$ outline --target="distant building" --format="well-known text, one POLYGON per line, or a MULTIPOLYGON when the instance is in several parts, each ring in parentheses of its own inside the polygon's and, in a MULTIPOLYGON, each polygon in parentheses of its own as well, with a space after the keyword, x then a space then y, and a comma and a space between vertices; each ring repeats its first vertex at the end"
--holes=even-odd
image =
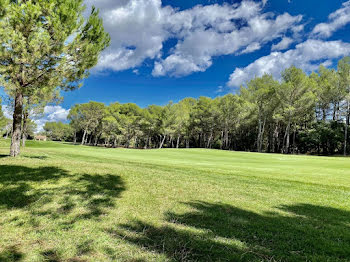
POLYGON ((36 135, 35 137, 34 135, 34 140, 39 141, 47 141, 47 137, 42 135, 36 135))

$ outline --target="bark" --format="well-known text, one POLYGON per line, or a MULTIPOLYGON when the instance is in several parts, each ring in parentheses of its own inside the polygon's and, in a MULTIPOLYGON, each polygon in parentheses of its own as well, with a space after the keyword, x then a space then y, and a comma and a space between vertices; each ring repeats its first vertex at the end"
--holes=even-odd
POLYGON ((9 135, 10 131, 10 129, 8 129, 7 128, 6 133, 5 139, 7 139, 9 135))
POLYGON ((262 131, 262 121, 259 116, 258 125, 258 130, 257 145, 257 151, 260 152, 261 152, 261 137, 262 133, 261 135, 262 131))
POLYGON ((285 136, 285 140, 284 153, 287 154, 289 153, 290 141, 290 124, 291 126, 290 119, 289 121, 286 128, 285 136))
POLYGON ((145 144, 144 149, 147 149, 148 147, 149 140, 149 136, 148 135, 145 141, 145 144))
POLYGON ((81 145, 84 145, 86 137, 87 131, 88 130, 84 130, 83 136, 82 139, 81 145))
POLYGON ((348 155, 347 154, 347 143, 348 133, 349 117, 349 113, 350 105, 348 100, 347 104, 346 121, 345 125, 344 142, 344 156, 348 155))
POLYGON ((208 140, 207 144, 207 148, 209 148, 211 145, 211 141, 213 136, 212 132, 208 140))
POLYGON ((171 135, 169 143, 171 148, 173 148, 173 137, 171 135))
POLYGON ((178 149, 179 148, 180 136, 179 134, 177 138, 176 148, 178 149))
POLYGON ((11 143, 10 152, 10 156, 15 157, 19 155, 20 153, 21 130, 22 123, 23 103, 23 96, 21 92, 17 92, 15 99, 15 104, 13 118, 13 131, 11 143))
POLYGON ((322 109, 322 116, 323 122, 326 122, 327 115, 326 110, 327 109, 322 109))
POLYGON ((22 139, 22 147, 24 148, 26 145, 27 135, 27 131, 28 115, 29 115, 27 110, 26 109, 23 115, 23 122, 22 139))
POLYGON ((77 136, 76 132, 74 132, 74 139, 73 143, 76 144, 77 136))
POLYGON ((296 123, 294 127, 293 138, 293 154, 295 154, 296 150, 296 123))
POLYGON ((162 148, 166 138, 166 135, 164 135, 164 136, 160 144, 159 150, 160 149, 162 148))

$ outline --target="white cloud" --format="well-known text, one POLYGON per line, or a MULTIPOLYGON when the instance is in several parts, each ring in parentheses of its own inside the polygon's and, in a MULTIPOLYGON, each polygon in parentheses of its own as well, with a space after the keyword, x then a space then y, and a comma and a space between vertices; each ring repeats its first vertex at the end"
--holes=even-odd
POLYGON ((161 0, 87 0, 88 6, 94 5, 101 9, 101 14, 104 19, 104 24, 112 39, 111 45, 102 55, 96 70, 110 69, 116 71, 139 67, 147 59, 156 60, 153 71, 154 76, 170 75, 175 76, 181 76, 197 72, 204 71, 211 66, 213 57, 223 55, 247 53, 260 49, 261 45, 280 37, 293 28, 298 26, 303 16, 292 16, 287 13, 277 16, 271 13, 261 13, 266 0, 259 2, 245 0, 238 4, 215 4, 203 6, 199 5, 187 10, 179 11, 169 6, 162 6, 161 0), (164 56, 163 44, 170 39, 174 39, 178 43, 164 56))
POLYGON ((265 73, 272 74, 275 78, 280 79, 281 73, 283 70, 293 65, 297 67, 301 68, 307 72, 310 72, 317 69, 318 65, 323 62, 326 65, 332 65, 333 60, 350 54, 350 43, 345 43, 341 41, 329 41, 313 40, 311 39, 297 45, 295 49, 292 49, 285 52, 272 52, 270 55, 262 57, 258 59, 246 67, 242 68, 236 68, 231 76, 227 86, 235 87, 240 86, 256 76, 261 76, 265 73))
POLYGON ((5 117, 9 119, 12 119, 13 118, 13 114, 12 110, 9 106, 3 105, 2 106, 2 110, 4 114, 5 117))
POLYGON ((326 23, 321 23, 315 26, 313 30, 311 35, 317 37, 325 38, 329 37, 337 30, 343 27, 349 23, 350 23, 350 1, 348 1, 343 3, 342 8, 339 9, 332 13, 328 16, 328 22, 326 23))
MULTIPOLYGON (((278 38, 296 24, 300 23, 302 16, 291 16, 286 13, 275 18, 271 18, 271 16, 266 14, 253 14, 248 18, 243 17, 243 13, 239 16, 245 24, 240 29, 235 25, 227 32, 220 32, 212 28, 208 29, 204 26, 189 32, 183 40, 178 42, 172 54, 164 59, 157 62, 153 74, 155 76, 162 76, 167 74, 173 76, 182 76, 190 74, 194 72, 202 72, 212 65, 212 58, 216 56, 233 54, 235 55, 252 52, 258 50, 264 44, 276 38, 278 38)), ((224 15, 229 20, 233 20, 232 16, 224 15)), ((215 26, 218 27, 221 25, 216 23, 215 26)), ((257 4, 249 2, 253 6, 257 4)), ((233 11, 236 8, 230 7, 233 11)))
POLYGON ((223 93, 225 88, 223 87, 225 86, 218 86, 217 91, 216 89, 215 93, 223 93))
POLYGON ((39 132, 43 131, 43 128, 46 122, 66 122, 70 110, 68 108, 68 110, 60 106, 46 106, 42 115, 38 116, 33 116, 34 121, 37 125, 37 132, 39 132))
POLYGON ((100 8, 106 30, 110 33, 112 39, 111 46, 101 55, 97 70, 110 69, 117 71, 133 68, 140 65, 145 59, 149 58, 154 59, 159 55, 163 47, 163 42, 169 37, 169 33, 164 30, 163 26, 164 22, 173 11, 170 7, 161 7, 161 0, 95 0, 88 0, 87 3, 88 6, 94 5, 100 8))
POLYGON ((274 45, 273 44, 271 50, 274 51, 278 51, 287 49, 294 41, 292 38, 288 37, 283 37, 281 41, 278 43, 274 45))

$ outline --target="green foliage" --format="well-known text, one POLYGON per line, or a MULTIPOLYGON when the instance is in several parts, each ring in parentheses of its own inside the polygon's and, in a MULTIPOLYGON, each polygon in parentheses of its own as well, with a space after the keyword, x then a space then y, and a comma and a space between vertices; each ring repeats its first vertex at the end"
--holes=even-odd
POLYGON ((98 10, 92 8, 90 15, 86 20, 83 15, 84 7, 84 0, 20 0, 16 1, 8 0, 1 0, 0 5, 0 38, 2 42, 0 46, 0 85, 4 87, 5 91, 14 101, 14 109, 13 120, 14 124, 11 148, 11 155, 16 156, 20 153, 19 144, 21 136, 22 115, 25 104, 31 107, 41 107, 59 96, 59 92, 76 89, 81 86, 82 80, 89 75, 89 69, 96 65, 100 52, 109 45, 110 37, 104 30, 101 19, 98 15, 98 10))
POLYGON ((4 115, 3 111, 2 110, 2 101, 0 97, 0 134, 2 134, 3 133, 5 128, 6 128, 8 121, 8 120, 4 115))
POLYGON ((73 131, 70 125, 69 124, 65 124, 61 122, 46 122, 44 126, 45 135, 51 140, 58 141, 67 141, 72 139, 73 135, 73 131))

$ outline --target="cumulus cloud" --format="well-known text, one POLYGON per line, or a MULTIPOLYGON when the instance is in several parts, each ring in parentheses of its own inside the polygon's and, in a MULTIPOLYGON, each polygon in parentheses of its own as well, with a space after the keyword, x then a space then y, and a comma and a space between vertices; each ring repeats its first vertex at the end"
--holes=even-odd
POLYGON ((274 51, 278 51, 287 49, 294 41, 292 38, 288 37, 283 37, 281 41, 278 43, 274 45, 273 44, 271 50, 274 51))
POLYGON ((280 37, 293 28, 297 28, 303 16, 292 16, 287 13, 277 16, 271 13, 262 13, 263 6, 268 1, 257 2, 245 0, 238 4, 214 4, 204 6, 200 5, 189 9, 180 11, 169 6, 163 6, 161 0, 86 0, 88 6, 94 5, 101 9, 101 13, 106 29, 112 36, 111 45, 102 55, 96 70, 110 69, 116 71, 139 67, 147 59, 155 60, 153 75, 158 76, 168 75, 181 76, 196 72, 204 71, 211 66, 213 57, 223 55, 247 53, 260 49, 261 45, 280 37), (175 39, 176 45, 164 55, 163 44, 170 39, 175 39))
POLYGON ((272 52, 270 55, 262 57, 258 59, 246 67, 242 68, 236 68, 231 76, 227 86, 236 87, 246 83, 248 81, 256 76, 261 76, 265 73, 272 74, 275 78, 279 79, 283 70, 293 65, 297 67, 301 68, 307 72, 310 72, 316 69, 321 62, 328 66, 332 64, 334 59, 337 59, 343 56, 350 55, 350 43, 345 43, 341 41, 326 41, 310 39, 298 45, 293 49, 283 52, 272 52))
POLYGON ((271 14, 261 13, 261 6, 259 3, 246 1, 238 5, 214 5, 202 7, 201 6, 175 14, 175 16, 183 17, 177 20, 187 21, 186 26, 183 26, 181 32, 184 36, 177 44, 169 56, 156 62, 153 72, 153 76, 162 76, 166 75, 175 76, 182 76, 190 74, 194 72, 202 72, 212 65, 212 61, 213 57, 232 54, 236 55, 253 52, 260 49, 262 45, 280 37, 294 26, 301 22, 303 16, 292 16, 287 13, 280 15, 276 17, 271 14), (207 17, 206 21, 199 22, 203 17, 207 17))
POLYGON ((311 34, 314 37, 326 38, 331 36, 335 31, 343 27, 349 23, 350 23, 350 1, 346 1, 348 2, 343 3, 342 8, 339 9, 332 13, 328 16, 328 22, 324 23, 321 23, 315 26, 311 34))
POLYGON ((46 106, 42 115, 38 116, 33 116, 34 121, 37 125, 37 130, 35 131, 39 132, 43 131, 43 128, 46 122, 66 122, 70 110, 68 108, 68 110, 60 106, 46 106))
POLYGON ((169 7, 162 7, 161 0, 95 0, 88 0, 87 3, 88 6, 94 5, 100 8, 101 14, 104 20, 104 25, 106 29, 110 34, 112 39, 111 46, 101 55, 97 70, 110 69, 117 71, 133 68, 140 65, 145 59, 149 58, 153 59, 160 55, 163 46, 163 42, 169 37, 169 33, 163 28, 164 22, 171 13, 172 15, 173 9, 169 7))

